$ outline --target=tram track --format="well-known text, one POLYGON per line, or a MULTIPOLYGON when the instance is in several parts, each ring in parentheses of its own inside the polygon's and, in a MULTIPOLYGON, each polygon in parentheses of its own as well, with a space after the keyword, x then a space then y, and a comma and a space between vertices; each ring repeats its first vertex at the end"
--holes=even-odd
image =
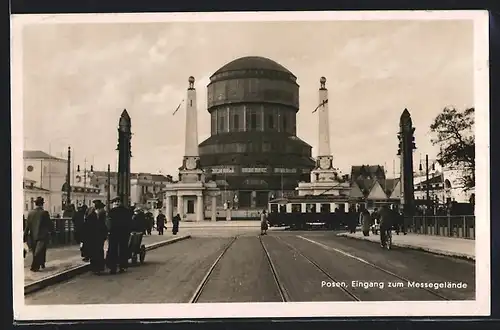
POLYGON ((208 283, 213 272, 216 267, 220 261, 226 253, 238 238, 238 235, 233 237, 231 241, 224 247, 222 251, 213 263, 196 289, 189 301, 189 303, 197 303, 202 294, 204 289, 208 283))
MULTIPOLYGON (((347 257, 349 257, 371 267, 405 282, 418 282, 399 275, 393 272, 382 267, 376 265, 368 261, 341 250, 337 249, 315 241, 302 236, 296 236, 309 242, 317 245, 329 251, 332 251, 347 257)), ((439 293, 431 289, 425 287, 421 287, 417 289, 423 290, 443 300, 449 301, 450 299, 439 293)), ((281 241, 292 248, 307 259, 314 263, 311 259, 305 256, 299 251, 294 247, 287 243, 280 238, 276 237, 281 241)))
POLYGON ((271 271, 273 275, 274 280, 279 292, 282 302, 286 302, 291 301, 287 291, 280 281, 279 278, 276 268, 268 251, 262 239, 262 236, 259 236, 259 240, 262 247, 264 251, 271 271))
POLYGON ((336 279, 322 267, 316 262, 304 254, 296 248, 290 244, 281 239, 279 236, 274 236, 275 238, 283 244, 288 247, 293 251, 306 260, 327 277, 333 282, 337 283, 338 284, 338 288, 342 291, 350 298, 354 301, 361 301, 361 299, 355 294, 340 284, 342 283, 342 282, 336 279))

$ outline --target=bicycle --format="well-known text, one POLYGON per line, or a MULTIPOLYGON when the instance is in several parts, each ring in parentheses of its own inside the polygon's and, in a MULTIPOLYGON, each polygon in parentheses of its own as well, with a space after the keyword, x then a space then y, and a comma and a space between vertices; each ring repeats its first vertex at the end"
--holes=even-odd
POLYGON ((392 229, 388 229, 385 236, 385 245, 386 249, 390 250, 392 247, 392 229))

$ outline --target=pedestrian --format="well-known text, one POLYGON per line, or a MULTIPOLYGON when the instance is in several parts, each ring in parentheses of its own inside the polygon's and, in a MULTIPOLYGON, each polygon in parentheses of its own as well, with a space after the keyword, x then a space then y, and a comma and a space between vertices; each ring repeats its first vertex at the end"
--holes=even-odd
POLYGON ((86 253, 88 253, 92 272, 97 275, 101 274, 104 270, 105 266, 104 253, 104 244, 107 238, 108 229, 106 225, 106 215, 104 209, 104 204, 99 200, 93 200, 94 207, 88 208, 86 216, 86 232, 84 244, 86 253))
POLYGON ((121 202, 120 198, 117 197, 111 201, 112 207, 109 213, 109 225, 108 248, 106 264, 110 270, 110 274, 116 274, 118 267, 120 272, 120 273, 125 272, 128 267, 128 260, 130 256, 129 243, 130 236, 132 229, 132 214, 129 208, 125 207, 121 202))
POLYGON ((181 219, 179 213, 178 213, 173 217, 172 222, 172 234, 176 236, 179 230, 179 223, 181 219))
POLYGON ((378 208, 375 208, 372 213, 371 215, 372 221, 372 233, 376 235, 377 233, 377 225, 379 225, 379 221, 380 215, 379 217, 379 212, 378 208))
POLYGON ((147 226, 147 233, 150 237, 152 234, 152 229, 154 225, 154 218, 153 214, 149 211, 145 213, 145 215, 147 226))
POLYGON ((53 227, 52 221, 48 212, 43 209, 44 201, 43 197, 37 197, 35 201, 35 209, 29 212, 25 229, 24 235, 31 246, 31 249, 33 254, 33 258, 30 270, 37 273, 41 268, 45 268, 46 254, 47 247, 53 227))
POLYGON ((367 209, 364 209, 361 213, 361 219, 362 231, 364 236, 369 236, 370 227, 372 223, 371 215, 367 209))
POLYGON ((379 213, 380 235, 380 237, 381 247, 385 247, 386 243, 386 238, 388 231, 392 230, 394 223, 394 213, 389 208, 386 204, 381 209, 379 213))
POLYGON ((85 221, 85 209, 83 206, 79 206, 77 210, 74 214, 72 218, 73 225, 74 229, 74 236, 75 240, 80 246, 81 255, 84 260, 85 256, 83 250, 83 236, 85 221))
POLYGON ((266 210, 263 210, 261 214, 261 235, 267 235, 268 225, 268 221, 267 217, 266 210))
POLYGON ((166 229, 165 222, 166 224, 166 218, 164 214, 163 214, 161 210, 159 210, 159 213, 156 219, 156 224, 159 236, 164 234, 164 229, 166 229))

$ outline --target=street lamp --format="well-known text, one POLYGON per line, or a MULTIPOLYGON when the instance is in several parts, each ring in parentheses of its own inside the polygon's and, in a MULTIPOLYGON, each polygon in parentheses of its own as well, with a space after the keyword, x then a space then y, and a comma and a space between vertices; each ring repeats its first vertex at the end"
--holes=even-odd
MULTIPOLYGON (((87 162, 85 158, 84 163, 83 173, 84 179, 84 196, 83 203, 86 204, 86 189, 87 179, 87 175, 92 175, 93 173, 93 165, 90 165, 90 170, 87 170, 87 162)), ((77 173, 81 173, 80 166, 81 165, 77 165, 77 173)))

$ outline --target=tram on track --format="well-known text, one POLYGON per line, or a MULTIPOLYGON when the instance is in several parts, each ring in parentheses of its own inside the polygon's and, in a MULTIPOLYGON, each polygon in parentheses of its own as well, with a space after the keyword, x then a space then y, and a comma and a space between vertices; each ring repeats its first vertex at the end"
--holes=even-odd
POLYGON ((270 227, 290 227, 290 229, 321 229, 336 230, 345 228, 348 223, 352 220, 356 221, 358 214, 355 206, 349 204, 347 199, 343 196, 321 195, 308 195, 304 196, 296 196, 271 200, 268 202, 268 219, 270 227))

